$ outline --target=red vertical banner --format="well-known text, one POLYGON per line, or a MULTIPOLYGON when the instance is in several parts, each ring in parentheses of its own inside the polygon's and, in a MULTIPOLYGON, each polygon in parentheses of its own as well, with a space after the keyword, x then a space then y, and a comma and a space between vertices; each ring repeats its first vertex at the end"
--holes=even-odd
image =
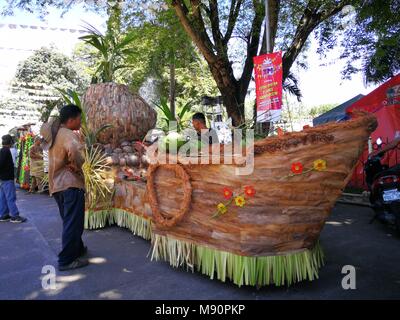
POLYGON ((281 51, 274 53, 261 55, 253 58, 255 75, 257 110, 257 122, 275 121, 279 120, 282 107, 282 80, 283 76, 282 65, 282 52, 281 51))

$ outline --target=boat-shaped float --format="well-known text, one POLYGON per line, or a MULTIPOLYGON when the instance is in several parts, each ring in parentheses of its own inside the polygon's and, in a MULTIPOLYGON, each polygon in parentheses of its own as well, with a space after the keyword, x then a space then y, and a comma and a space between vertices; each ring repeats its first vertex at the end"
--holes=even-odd
MULTIPOLYGON (((152 241, 151 259, 166 259, 175 267, 184 266, 224 281, 230 278, 236 285, 287 285, 304 280, 315 280, 318 276, 318 271, 323 262, 323 255, 319 242, 319 236, 334 205, 346 185, 371 133, 376 129, 377 121, 372 114, 362 114, 349 121, 324 125, 261 140, 254 142, 254 167, 251 174, 237 174, 243 163, 195 164, 176 156, 173 163, 154 163, 149 165, 146 181, 129 181, 116 177, 112 209, 99 208, 86 210, 86 228, 99 228, 111 222, 129 228, 136 234, 152 241)), ((117 171, 123 169, 117 165, 117 171)))

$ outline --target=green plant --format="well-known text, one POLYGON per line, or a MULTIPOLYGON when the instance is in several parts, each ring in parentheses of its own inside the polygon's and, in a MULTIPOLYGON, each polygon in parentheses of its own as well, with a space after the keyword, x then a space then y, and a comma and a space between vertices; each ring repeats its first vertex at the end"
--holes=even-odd
POLYGON ((182 106, 178 106, 178 110, 180 110, 176 116, 172 113, 166 98, 162 97, 159 104, 154 103, 157 108, 162 112, 163 116, 162 120, 165 121, 166 125, 165 131, 174 131, 181 132, 184 128, 184 118, 187 113, 191 109, 192 105, 191 100, 182 106))
POLYGON ((243 256, 232 253, 185 241, 168 236, 152 234, 152 241, 151 260, 164 260, 169 261, 170 265, 174 267, 178 267, 185 266, 189 269, 196 270, 207 275, 212 279, 216 278, 224 282, 228 279, 232 280, 237 286, 248 285, 259 287, 274 284, 277 286, 289 285, 305 280, 314 280, 318 278, 318 270, 324 263, 324 254, 318 241, 313 248, 304 251, 272 256, 243 256))
POLYGON ((136 35, 132 33, 128 33, 124 35, 120 35, 110 32, 108 34, 104 35, 89 23, 86 27, 88 34, 78 38, 97 49, 101 57, 96 70, 95 74, 100 77, 101 82, 112 82, 115 76, 115 72, 120 69, 131 67, 132 66, 124 64, 127 56, 136 53, 132 48, 128 48, 128 45, 135 39, 136 35))

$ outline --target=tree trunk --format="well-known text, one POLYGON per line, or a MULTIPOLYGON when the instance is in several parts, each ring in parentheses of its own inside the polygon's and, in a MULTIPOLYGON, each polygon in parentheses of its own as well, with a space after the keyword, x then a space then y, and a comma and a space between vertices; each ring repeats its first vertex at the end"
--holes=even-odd
POLYGON ((228 116, 232 118, 232 126, 238 126, 244 123, 245 119, 244 108, 244 103, 245 99, 237 94, 238 90, 234 89, 230 86, 225 86, 223 87, 219 87, 222 96, 223 102, 228 114, 228 116))
MULTIPOLYGON (((265 8, 263 2, 253 1, 255 12, 251 25, 251 30, 247 37, 247 56, 242 75, 239 81, 234 78, 228 55, 227 45, 237 22, 237 17, 243 1, 232 1, 228 19, 227 31, 224 37, 221 32, 218 11, 218 1, 208 1, 209 7, 207 7, 207 1, 195 0, 188 1, 180 0, 172 0, 171 3, 183 27, 205 58, 210 68, 212 74, 223 97, 224 104, 228 113, 232 118, 234 126, 244 123, 244 103, 253 70, 253 58, 258 52, 260 39, 265 42, 265 36, 260 34, 263 21, 265 8), (203 15, 208 19, 209 25, 205 22, 203 15), (213 37, 212 42, 209 35, 213 37)), ((351 0, 340 0, 332 9, 317 11, 321 6, 319 1, 309 1, 298 26, 293 40, 283 57, 283 80, 284 82, 293 63, 299 54, 312 31, 323 21, 337 14, 351 0)), ((269 0, 271 36, 272 44, 274 44, 276 35, 281 4, 281 0, 269 0)))
POLYGON ((176 92, 176 88, 175 69, 175 63, 173 62, 171 63, 170 64, 170 83, 169 94, 170 106, 170 110, 173 116, 175 117, 175 106, 176 92))
POLYGON ((218 88, 221 93, 224 105, 227 111, 229 117, 231 117, 233 126, 238 126, 244 123, 245 119, 244 108, 245 95, 242 95, 239 87, 240 85, 233 75, 233 71, 231 66, 228 60, 220 59, 213 63, 209 63, 211 72, 216 82, 218 88))
POLYGON ((106 23, 107 25, 107 30, 106 35, 115 34, 119 34, 121 30, 121 0, 116 0, 118 1, 108 1, 108 6, 107 11, 108 19, 106 23))
POLYGON ((227 55, 219 56, 213 52, 213 44, 209 38, 205 28, 203 19, 197 5, 193 13, 193 16, 189 17, 187 7, 183 1, 173 0, 172 4, 183 27, 202 53, 208 64, 213 77, 222 96, 223 102, 228 114, 232 119, 232 125, 237 126, 243 123, 245 119, 244 114, 244 101, 247 90, 244 95, 241 92, 239 84, 233 75, 233 71, 227 55))

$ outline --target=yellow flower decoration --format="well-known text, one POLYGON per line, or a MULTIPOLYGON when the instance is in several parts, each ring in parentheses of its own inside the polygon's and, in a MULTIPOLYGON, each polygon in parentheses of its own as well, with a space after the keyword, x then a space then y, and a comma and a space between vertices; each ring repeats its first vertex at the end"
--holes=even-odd
POLYGON ((321 159, 317 159, 319 160, 315 160, 313 164, 314 165, 314 169, 318 171, 322 171, 326 170, 327 166, 326 161, 321 159))
POLYGON ((224 214, 227 212, 227 208, 223 203, 219 203, 217 206, 219 213, 224 214))
POLYGON ((235 202, 237 206, 242 207, 244 206, 245 202, 245 200, 243 196, 238 196, 235 198, 235 202))

